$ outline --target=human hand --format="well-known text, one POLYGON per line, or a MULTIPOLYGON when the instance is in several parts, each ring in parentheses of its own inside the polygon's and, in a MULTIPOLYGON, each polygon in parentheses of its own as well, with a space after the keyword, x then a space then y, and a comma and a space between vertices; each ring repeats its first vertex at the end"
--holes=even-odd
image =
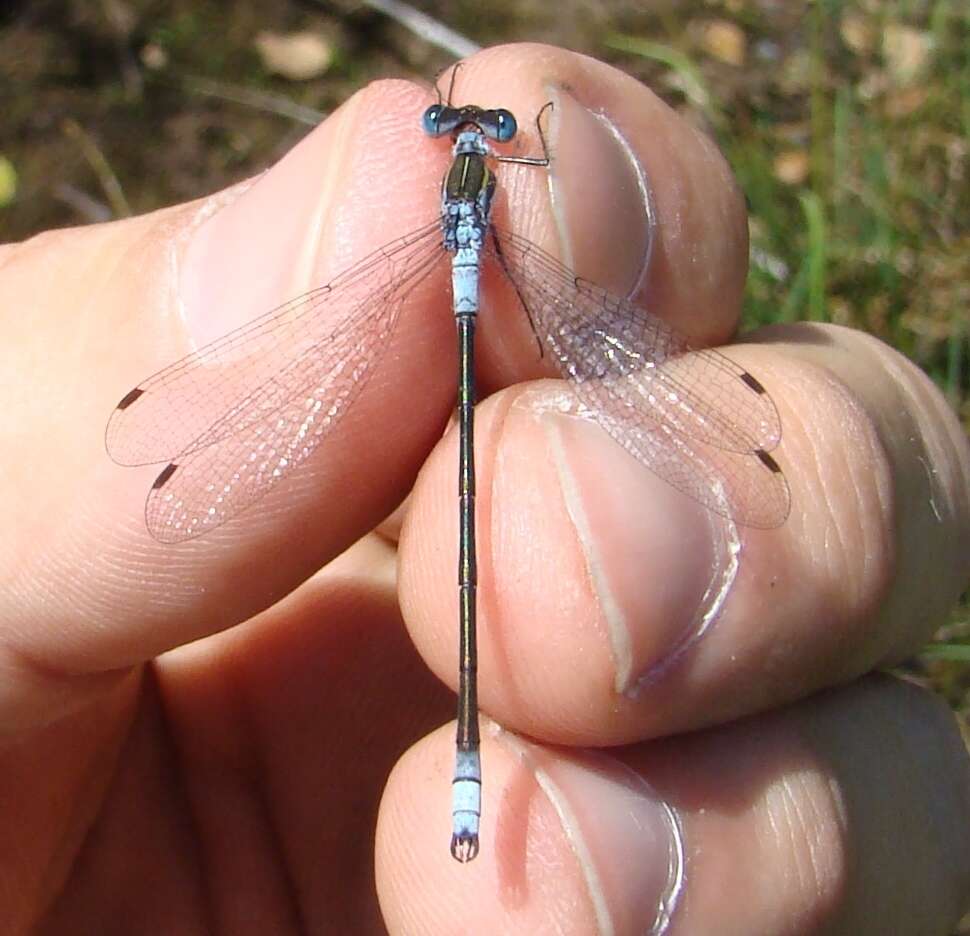
MULTIPOLYGON (((776 531, 735 530, 654 478, 587 421, 558 413, 559 385, 523 382, 549 375, 513 297, 490 281, 480 325, 480 379, 490 396, 477 407, 482 705, 498 724, 484 729, 484 842, 476 862, 460 867, 448 854, 453 699, 425 667, 452 684, 456 670, 456 437, 439 438, 454 402, 453 329, 446 290, 401 320, 377 373, 306 469, 219 532, 173 548, 148 538, 141 506, 158 468, 119 469, 103 454, 101 429, 116 400, 146 375, 288 297, 327 280, 362 255, 433 218, 448 148, 417 129, 428 91, 384 82, 361 92, 264 176, 222 195, 117 224, 51 233, 0 252, 0 306, 7 314, 3 639, 5 747, 0 777, 6 932, 380 932, 442 932, 649 932, 661 901, 672 915, 668 933, 946 933, 967 903, 970 772, 953 716, 926 692, 871 671, 900 661, 923 644, 968 579, 970 453, 957 423, 926 376, 865 334, 813 325, 771 329, 726 352, 758 376, 779 406, 785 431, 777 456, 792 486, 792 516, 776 531), (403 530, 380 522, 410 490, 403 530)), ((499 167, 507 201, 497 218, 546 245, 566 231, 578 272, 622 294, 640 277, 652 229, 652 256, 639 297, 701 345, 728 341, 738 321, 747 250, 743 203, 718 152, 645 89, 607 66, 543 46, 508 46, 477 55, 459 72, 457 100, 508 106, 521 120, 554 99, 552 207, 543 172, 499 167), (654 195, 652 228, 636 183, 639 165, 654 195)))

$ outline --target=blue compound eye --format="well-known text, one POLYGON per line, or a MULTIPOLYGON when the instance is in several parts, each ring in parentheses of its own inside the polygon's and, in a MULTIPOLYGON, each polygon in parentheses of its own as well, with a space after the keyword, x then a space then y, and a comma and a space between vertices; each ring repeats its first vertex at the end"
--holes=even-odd
POLYGON ((438 103, 427 108, 422 117, 422 126, 425 132, 432 136, 439 136, 446 131, 442 130, 440 124, 441 115, 444 108, 438 103))
POLYGON ((512 113, 504 109, 498 109, 495 113, 495 139, 501 142, 508 142, 513 139, 517 132, 517 123, 512 113))

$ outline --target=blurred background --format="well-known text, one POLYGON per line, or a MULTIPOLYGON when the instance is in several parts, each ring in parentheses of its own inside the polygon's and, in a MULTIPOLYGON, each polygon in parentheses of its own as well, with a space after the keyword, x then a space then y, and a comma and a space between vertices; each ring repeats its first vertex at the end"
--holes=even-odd
MULTIPOLYGON (((6 0, 0 8, 0 241, 17 240, 51 227, 89 223, 151 210, 225 187, 274 161, 355 90, 376 77, 401 77, 423 81, 481 45, 535 39, 591 54, 639 78, 720 143, 750 201, 751 248, 745 325, 802 319, 835 322, 867 330, 904 352, 933 377, 963 421, 970 427, 970 218, 970 5, 963 0, 819 0, 813 3, 781 0, 555 0, 445 0, 410 5, 394 0, 237 0, 6 0)), ((970 615, 966 599, 934 643, 908 669, 909 674, 930 684, 966 716, 970 710, 970 615)))

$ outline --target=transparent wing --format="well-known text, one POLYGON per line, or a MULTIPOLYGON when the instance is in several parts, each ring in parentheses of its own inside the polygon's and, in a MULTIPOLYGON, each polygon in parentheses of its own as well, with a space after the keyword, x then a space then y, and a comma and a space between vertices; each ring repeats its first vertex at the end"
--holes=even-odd
MULTIPOLYGON (((745 526, 768 529, 781 525, 790 512, 790 493, 787 481, 774 459, 762 450, 757 453, 739 453, 716 448, 678 434, 662 423, 652 423, 643 417, 635 420, 613 416, 608 409, 591 411, 597 422, 625 449, 668 483, 715 513, 728 517, 745 526)), ((583 399, 581 385, 575 384, 577 395, 583 399)))
POLYGON ((315 290, 221 339, 152 377, 122 401, 110 420, 106 437, 111 455, 127 464, 161 460, 142 456, 166 451, 172 460, 158 476, 146 501, 146 522, 151 535, 164 542, 179 542, 212 530, 253 503, 307 459, 361 391, 387 343, 402 307, 416 285, 448 256, 440 244, 440 226, 436 225, 383 249, 321 289, 315 290), (332 323, 335 308, 340 320, 336 327, 321 336, 321 322, 332 323), (193 410, 194 406, 207 412, 208 426, 193 410), (169 422, 182 419, 193 422, 190 429, 169 422), (160 445, 145 434, 165 437, 160 445))
POLYGON ((777 463, 767 454, 781 439, 781 425, 775 405, 758 380, 727 357, 711 349, 693 351, 684 337, 647 311, 577 276, 554 258, 524 238, 496 229, 490 248, 511 279, 541 340, 583 404, 618 442, 669 483, 711 509, 752 527, 774 527, 784 522, 790 507, 789 488, 777 463))
MULTIPOLYGON (((156 373, 124 396, 109 419, 105 435, 106 450, 117 463, 129 466, 151 464, 181 457, 233 434, 242 433, 290 400, 314 390, 334 359, 378 351, 392 324, 396 301, 414 278, 424 274, 428 262, 445 254, 440 245, 440 221, 436 221, 372 253, 330 282, 274 309, 156 373), (366 347, 357 349, 357 337, 366 335, 366 347)), ((355 361, 343 373, 348 376, 355 372, 355 361)))

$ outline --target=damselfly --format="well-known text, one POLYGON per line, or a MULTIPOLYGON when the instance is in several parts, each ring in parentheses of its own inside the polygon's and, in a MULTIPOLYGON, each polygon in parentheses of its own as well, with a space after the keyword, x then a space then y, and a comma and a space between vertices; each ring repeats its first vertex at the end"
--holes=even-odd
POLYGON ((423 130, 433 137, 453 137, 453 160, 444 181, 439 218, 374 252, 328 283, 267 313, 150 377, 121 399, 106 429, 106 447, 113 460, 128 466, 168 462, 152 486, 144 511, 149 532, 158 540, 174 544, 201 535, 233 518, 307 461, 365 387, 414 287, 448 257, 458 341, 460 671, 451 853, 461 862, 475 858, 479 848, 481 777, 477 699, 475 485, 473 452, 474 340, 482 262, 497 264, 513 285, 543 353, 569 382, 583 409, 620 445, 685 495, 745 526, 768 528, 782 524, 789 512, 789 488, 770 452, 780 441, 781 425, 774 404, 757 378, 716 350, 690 348, 688 341, 651 313, 579 277, 537 245, 489 221, 496 180, 492 163, 516 163, 545 168, 550 161, 539 117, 536 122, 544 154, 539 158, 502 155, 492 145, 509 143, 518 131, 509 110, 452 106, 450 93, 423 114, 423 130))

